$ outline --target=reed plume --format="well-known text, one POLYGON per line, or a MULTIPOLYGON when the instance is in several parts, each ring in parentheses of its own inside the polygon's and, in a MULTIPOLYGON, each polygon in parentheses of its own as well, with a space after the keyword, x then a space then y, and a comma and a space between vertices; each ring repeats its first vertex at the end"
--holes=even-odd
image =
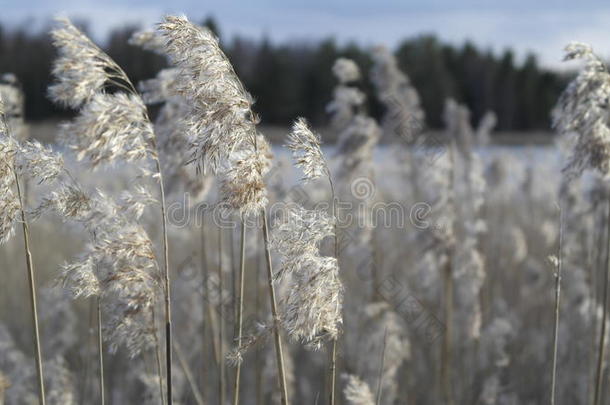
POLYGON ((76 298, 100 297, 102 299, 105 318, 106 339, 111 342, 110 349, 115 350, 121 345, 125 345, 132 357, 151 347, 154 339, 150 327, 151 311, 161 290, 161 281, 158 274, 158 268, 152 242, 144 229, 137 221, 139 217, 130 210, 135 205, 123 206, 100 192, 88 195, 76 186, 65 186, 54 194, 53 203, 47 199, 38 209, 53 210, 64 218, 81 224, 91 233, 91 241, 80 256, 73 261, 62 266, 60 280, 63 286, 76 298))
POLYGON ((331 116, 331 124, 335 130, 340 131, 344 130, 352 120, 354 116, 361 110, 366 99, 365 94, 356 87, 351 85, 361 77, 361 74, 358 66, 354 61, 344 58, 340 58, 335 61, 332 69, 333 73, 338 79, 338 83, 333 92, 333 98, 330 103, 326 106, 326 110, 331 116))
MULTIPOLYGON (((190 147, 190 140, 189 133, 184 127, 184 122, 188 117, 190 106, 185 98, 177 94, 179 68, 167 68, 160 70, 156 77, 139 83, 138 87, 146 104, 156 106, 161 105, 154 123, 154 129, 160 153, 161 164, 164 175, 166 195, 179 196, 186 191, 192 199, 203 200, 211 188, 212 176, 199 176, 192 167, 185 164, 189 161, 190 147)), ((166 57, 163 38, 157 31, 141 31, 135 33, 130 40, 131 44, 137 45, 166 57)))
POLYGON ((282 301, 284 309, 283 323, 290 336, 314 348, 319 348, 325 340, 330 340, 332 346, 330 354, 330 403, 334 404, 335 398, 337 341, 342 323, 343 285, 339 277, 337 227, 337 206, 331 174, 320 147, 320 138, 310 130, 305 120, 299 118, 293 126, 287 145, 292 152, 295 165, 303 171, 303 181, 308 182, 324 176, 329 183, 331 191, 332 209, 330 218, 325 212, 318 210, 309 211, 299 206, 289 208, 284 218, 279 219, 275 226, 274 237, 274 244, 282 260, 282 275, 289 274, 296 287, 289 289, 282 301), (334 257, 323 257, 319 251, 319 243, 327 236, 334 236, 334 257))
POLYGON ((4 114, 8 125, 11 129, 12 136, 20 141, 26 140, 29 136, 29 128, 24 119, 25 111, 25 96, 21 84, 13 73, 7 73, 0 76, 0 97, 3 101, 4 105, 4 114))
POLYGON ((32 310, 33 334, 34 339, 38 380, 40 404, 45 405, 44 380, 38 317, 36 286, 34 268, 30 244, 30 236, 22 185, 22 180, 26 178, 33 179, 40 183, 53 181, 63 169, 63 159, 48 148, 43 147, 40 143, 24 141, 21 145, 12 135, 10 125, 5 114, 4 102, 0 98, 0 190, 2 214, 0 221, 0 243, 6 243, 14 233, 14 229, 17 222, 21 222, 22 227, 25 256, 32 310))
MULTIPOLYGON (((167 16, 159 26, 159 31, 165 40, 165 51, 171 61, 179 70, 176 79, 175 93, 188 101, 189 109, 183 122, 185 130, 189 134, 191 147, 191 161, 204 173, 208 170, 220 176, 222 200, 228 208, 239 212, 243 220, 246 215, 261 215, 263 220, 263 233, 267 254, 267 268, 276 351, 283 405, 288 403, 275 289, 273 282, 274 277, 268 243, 267 215, 265 209, 267 201, 263 177, 268 167, 265 143, 256 130, 257 118, 252 109, 253 100, 237 76, 231 64, 221 49, 217 39, 208 29, 196 26, 183 17, 167 16)), ((239 387, 235 387, 234 399, 238 397, 239 387)), ((239 344, 242 337, 238 335, 236 340, 239 344)), ((242 302, 243 296, 238 298, 242 302)))
MULTIPOLYGON (((553 124, 556 130, 564 134, 570 133, 575 134, 575 142, 567 164, 564 169, 568 181, 581 175, 585 169, 591 169, 597 171, 603 176, 607 176, 610 172, 610 127, 608 123, 608 107, 606 101, 610 95, 610 75, 605 64, 593 51, 592 47, 586 44, 573 42, 566 46, 564 60, 583 60, 585 64, 576 77, 569 84, 560 97, 555 110, 553 124)), ((602 301, 602 324, 599 339, 594 404, 599 405, 602 395, 604 361, 607 343, 608 286, 610 282, 610 265, 606 262, 606 270, 604 278, 604 289, 602 301)), ((610 219, 607 224, 610 228, 610 219)))
POLYGON ((375 405, 375 400, 373 394, 370 389, 369 385, 358 377, 354 375, 346 375, 347 380, 346 385, 344 389, 344 394, 348 404, 351 405, 375 405))
POLYGON ((409 143, 415 142, 419 131, 424 127, 425 114, 420 105, 420 99, 417 91, 411 83, 407 75, 400 71, 396 59, 389 49, 383 46, 379 46, 374 49, 372 54, 374 63, 371 73, 371 80, 375 86, 378 97, 386 109, 382 122, 384 133, 401 137, 409 143))
MULTIPOLYGON (((60 54, 53 67, 55 82, 49 88, 50 97, 56 102, 79 110, 79 115, 71 122, 63 125, 62 133, 65 143, 75 151, 79 160, 86 158, 91 166, 118 161, 139 161, 142 175, 156 180, 158 184, 161 214, 163 257, 163 290, 165 301, 166 368, 167 380, 167 403, 172 404, 172 359, 171 294, 169 268, 166 205, 164 185, 156 139, 144 102, 127 75, 119 65, 80 31, 67 19, 58 19, 59 27, 52 31, 53 42, 60 54), (147 161, 152 161, 152 169, 147 168, 147 161), (106 90, 117 90, 111 93, 106 90)), ((118 244, 126 242, 125 237, 139 237, 137 243, 147 243, 136 225, 119 236, 119 240, 109 241, 107 248, 111 250, 118 244)), ((145 299, 142 294, 151 293, 154 288, 146 288, 135 292, 133 296, 119 288, 113 294, 128 299, 145 299)), ((134 341, 145 336, 129 336, 130 331, 121 328, 112 332, 125 339, 130 347, 134 341)), ((142 281, 141 286, 148 284, 145 273, 127 276, 130 281, 142 281)), ((117 261, 112 265, 121 266, 121 262, 117 261)), ((118 326, 123 323, 118 319, 118 326)), ((137 352, 137 345, 132 351, 137 352)))

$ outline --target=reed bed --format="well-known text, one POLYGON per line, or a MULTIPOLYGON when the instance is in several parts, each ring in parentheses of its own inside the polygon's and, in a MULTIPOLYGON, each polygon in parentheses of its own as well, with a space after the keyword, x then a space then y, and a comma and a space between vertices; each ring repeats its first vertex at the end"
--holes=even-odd
POLYGON ((582 68, 563 93, 553 114, 556 144, 543 150, 507 149, 501 153, 489 147, 496 119, 492 110, 474 124, 467 106, 449 98, 445 105, 443 135, 429 131, 415 84, 400 70, 392 53, 383 46, 372 49, 371 80, 385 115, 378 121, 369 112, 360 67, 348 58, 339 58, 332 67, 337 83, 326 109, 338 142, 328 146, 303 117, 287 130, 285 145, 269 145, 256 112, 255 98, 247 91, 213 33, 181 16, 167 16, 152 30, 135 33, 130 43, 167 57, 168 67, 143 83, 132 83, 121 67, 66 18, 51 32, 58 50, 49 96, 60 106, 74 110, 74 118, 57 128, 61 144, 46 146, 28 139, 28 125, 23 119, 23 97, 15 77, 4 74, 0 83, 0 261, 3 271, 0 299, 0 404, 304 404, 399 405, 408 404, 565 404, 600 405, 610 402, 608 375, 610 251, 610 113, 610 76, 605 64, 587 44, 567 45, 565 58, 582 60, 582 68))

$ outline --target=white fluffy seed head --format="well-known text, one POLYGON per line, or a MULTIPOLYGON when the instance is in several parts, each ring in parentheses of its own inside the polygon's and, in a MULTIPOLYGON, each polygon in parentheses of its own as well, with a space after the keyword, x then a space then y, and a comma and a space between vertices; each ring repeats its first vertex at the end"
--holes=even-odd
POLYGON ((87 298, 93 296, 99 296, 101 291, 99 279, 96 274, 96 267, 92 256, 68 263, 64 263, 61 268, 61 273, 59 278, 59 282, 70 294, 74 298, 87 298))
POLYGON ((0 76, 0 114, 4 114, 7 126, 13 137, 21 141, 26 139, 28 136, 27 126, 24 121, 25 97, 22 89, 15 75, 10 73, 7 73, 0 76))
POLYGON ((592 48, 586 44, 572 43, 566 47, 565 60, 580 59, 584 60, 585 64, 575 79, 573 79, 561 95, 554 112, 553 125, 561 134, 576 134, 576 141, 572 153, 564 170, 569 177, 579 176, 586 168, 596 170, 604 176, 610 175, 610 128, 608 124, 609 115, 607 101, 610 97, 610 76, 603 61, 593 53, 592 48))
POLYGON ((0 189, 0 212, 2 213, 0 219, 0 245, 5 243, 14 235, 15 227, 18 221, 20 210, 19 202, 15 193, 3 186, 0 189))
MULTIPOLYGON (((179 69, 175 68, 168 68, 160 71, 155 78, 145 80, 139 83, 138 87, 142 94, 142 97, 145 103, 150 104, 165 102, 169 100, 173 100, 176 96, 179 74, 179 69)), ((181 101, 184 101, 180 98, 181 101)))
POLYGON ((396 59, 389 49, 379 45, 373 49, 373 67, 371 71, 371 79, 376 89, 378 97, 385 107, 386 111, 382 120, 382 125, 385 132, 400 136, 410 142, 415 141, 417 135, 424 127, 425 114, 420 104, 420 98, 418 92, 412 85, 407 75, 400 70, 396 59))
POLYGON ((337 78, 341 84, 345 84, 354 81, 358 80, 360 77, 360 71, 357 64, 353 60, 345 58, 338 58, 335 62, 332 68, 333 73, 337 78))
POLYGON ((184 125, 184 121, 189 116, 190 107, 183 97, 176 95, 177 81, 179 74, 179 68, 168 68, 160 71, 155 78, 140 82, 139 87, 144 101, 148 104, 162 104, 154 123, 155 133, 160 154, 161 167, 163 174, 166 197, 181 196, 186 192, 193 198, 197 200, 202 200, 211 188, 212 176, 200 176, 193 167, 187 166, 190 150, 190 140, 184 125))
POLYGON ((330 257, 323 257, 311 254, 300 255, 296 264, 297 269, 292 272, 291 283, 291 288, 281 302, 282 314, 282 323, 290 336, 294 339, 301 342, 314 349, 319 349, 326 340, 334 340, 339 336, 342 320, 343 286, 339 278, 337 259, 330 257))
POLYGON ((323 239, 333 235, 334 229, 334 221, 325 212, 308 210, 298 205, 287 206, 282 212, 282 215, 275 221, 273 229, 271 242, 273 247, 284 256, 283 265, 279 274, 282 275, 286 272, 291 272, 295 265, 293 260, 304 254, 312 254, 317 252, 323 239))
POLYGON ((87 159, 94 167, 104 163, 111 163, 118 160, 131 161, 141 160, 153 153, 149 146, 154 136, 152 125, 147 117, 146 108, 139 96, 122 93, 111 94, 101 93, 96 93, 73 121, 63 124, 60 133, 63 143, 75 151, 79 160, 87 159))
POLYGON ((222 173, 220 186, 223 202, 226 208, 238 211, 245 216, 258 214, 267 205, 267 193, 263 177, 269 166, 263 143, 259 150, 246 149, 233 153, 230 159, 230 164, 227 170, 222 173))
POLYGON ((196 162, 203 169, 210 168, 214 173, 244 141, 251 141, 256 134, 255 127, 257 120, 252 111, 253 100, 236 75, 230 62, 220 47, 217 39, 210 30, 193 24, 185 17, 167 16, 159 26, 159 31, 165 40, 165 51, 169 56, 173 64, 179 68, 179 75, 177 79, 176 93, 187 100, 190 110, 185 122, 185 127, 191 138, 191 161, 196 162))
POLYGON ((49 96, 56 102, 76 109, 89 100, 103 88, 107 81, 107 70, 115 68, 116 64, 83 33, 72 24, 68 19, 58 18, 59 27, 51 31, 54 45, 58 48, 59 57, 54 63, 52 72, 56 82, 49 87, 49 96))
POLYGON ((454 100, 450 98, 445 101, 445 105, 443 115, 444 121, 446 126, 446 130, 449 140, 455 141, 458 147, 462 153, 469 153, 474 145, 474 133, 470 121, 470 112, 466 106, 458 103, 454 100))
POLYGON ((132 357, 152 347, 154 343, 154 327, 152 323, 152 310, 160 293, 160 281, 158 277, 157 264, 152 243, 142 226, 136 223, 132 223, 114 231, 97 240, 93 248, 93 255, 97 257, 98 275, 100 282, 103 303, 106 315, 106 338, 111 342, 111 349, 115 350, 122 345, 126 347, 132 357))
POLYGON ((583 59, 589 58, 596 59, 596 57, 591 46, 588 44, 574 41, 566 45, 564 49, 565 53, 564 60, 583 59))
POLYGON ((345 177, 356 172, 363 164, 372 163, 374 149, 381 137, 381 130, 374 118, 363 115, 356 115, 347 127, 339 134, 339 138, 337 142, 336 154, 341 157, 341 165, 338 177, 345 177))
POLYGON ((341 84, 334 89, 332 101, 326 106, 326 110, 331 116, 331 124, 334 129, 341 130, 347 126, 354 117, 359 107, 363 105, 366 99, 366 95, 357 88, 341 84))
POLYGON ((9 137, 2 135, 0 138, 0 245, 5 243, 13 236, 20 210, 20 206, 18 198, 14 190, 15 186, 15 176, 13 171, 14 163, 18 145, 9 137))
POLYGON ((375 400, 368 384, 355 375, 347 375, 346 377, 347 381, 344 390, 344 394, 347 401, 349 405, 375 405, 375 400))
POLYGON ((56 179, 64 169, 64 162, 61 154, 52 151, 50 147, 46 147, 37 141, 26 141, 21 144, 15 160, 15 167, 21 176, 31 178, 36 180, 40 183, 56 179))
POLYGON ((165 55, 164 50, 164 41, 162 37, 155 31, 151 30, 143 30, 141 31, 134 32, 128 42, 129 44, 133 45, 138 46, 146 50, 157 53, 161 55, 165 55))
POLYGON ((495 127, 497 123, 497 115, 492 111, 487 111, 479 123, 476 132, 476 141, 479 146, 485 146, 489 144, 491 140, 491 132, 495 127))
POLYGON ((296 120, 288 137, 287 148, 292 151, 294 161, 296 166, 300 168, 304 174, 303 181, 309 181, 314 180, 323 176, 329 176, 329 170, 321 149, 321 140, 319 136, 311 131, 305 119, 300 118, 296 120))

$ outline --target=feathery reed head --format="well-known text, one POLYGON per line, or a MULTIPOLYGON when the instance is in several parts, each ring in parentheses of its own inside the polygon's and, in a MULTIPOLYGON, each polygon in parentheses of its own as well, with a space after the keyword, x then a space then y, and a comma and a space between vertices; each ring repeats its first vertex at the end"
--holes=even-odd
POLYGON ((267 205, 267 192, 263 176, 268 171, 269 165, 267 152, 270 150, 262 137, 256 143, 261 146, 255 150, 250 148, 235 152, 231 155, 229 167, 222 173, 220 186, 223 202, 227 208, 238 210, 241 214, 246 216, 259 213, 267 205))
POLYGON ((58 18, 59 27, 51 31, 54 45, 58 48, 59 57, 54 63, 52 72, 57 82, 49 86, 49 96, 56 102, 76 109, 89 100, 95 95, 101 91, 108 80, 107 71, 116 70, 116 64, 83 33, 66 18, 58 18))
POLYGON ((390 50, 383 46, 376 46, 373 51, 373 67, 371 71, 371 79, 376 89, 378 97, 387 110, 382 120, 382 125, 386 132, 398 135, 410 142, 416 141, 416 128, 423 129, 423 122, 425 118, 425 114, 420 104, 420 98, 418 93, 411 83, 407 75, 400 70, 396 59, 390 50))
POLYGON ((284 258, 282 269, 279 274, 292 270, 297 265, 292 261, 304 254, 317 252, 323 239, 333 235, 334 227, 334 220, 323 211, 308 210, 298 205, 288 205, 274 224, 271 243, 284 258))
POLYGON ((337 260, 332 257, 324 257, 313 254, 302 254, 297 261, 298 270, 291 272, 291 287, 286 296, 282 301, 282 323, 290 336, 294 339, 302 342, 313 349, 319 349, 326 340, 334 340, 339 336, 342 320, 343 286, 339 278, 339 271, 337 260))
POLYGON ((321 143, 320 137, 312 132, 304 118, 300 118, 296 120, 288 137, 288 141, 286 145, 292 152, 295 165, 301 169, 304 174, 303 180, 308 181, 314 180, 323 176, 329 176, 329 170, 320 147, 321 143))
POLYGON ((564 47, 565 54, 563 60, 565 61, 577 59, 588 59, 595 60, 599 61, 599 59, 595 54, 592 47, 588 44, 575 41, 569 43, 564 47))
POLYGON ((569 84, 560 97, 554 112, 553 125, 560 133, 576 133, 576 143, 564 171, 571 177, 579 175, 586 169, 593 169, 605 176, 610 175, 610 128, 608 122, 609 113, 607 100, 610 96, 610 75, 603 61, 595 54, 590 46, 582 43, 571 43, 566 48, 565 60, 582 59, 586 62, 575 79, 569 84))
POLYGON ((375 119, 362 115, 357 115, 345 129, 341 133, 337 142, 336 155, 341 157, 341 168, 339 176, 344 177, 353 173, 363 164, 372 162, 374 148, 383 134, 375 119))
POLYGON ((15 75, 8 73, 0 76, 0 114, 5 115, 5 123, 0 125, 6 124, 12 135, 19 140, 25 140, 28 136, 27 126, 24 121, 25 99, 23 90, 15 75))
POLYGON ((341 84, 345 84, 360 79, 360 71, 357 64, 353 60, 345 58, 338 58, 335 62, 332 68, 333 73, 337 78, 341 84))
MULTIPOLYGON (((138 87, 142 95, 143 101, 147 104, 154 104, 168 101, 177 98, 182 102, 182 98, 176 96, 176 89, 178 85, 179 69, 175 68, 168 68, 160 71, 155 78, 145 80, 139 83, 138 87)), ((178 125, 179 123, 174 124, 178 125)))
POLYGON ((12 138, 4 136, 0 136, 0 233, 0 244, 4 244, 12 237, 20 210, 20 205, 16 193, 14 192, 15 180, 13 168, 17 145, 12 138))
POLYGON ((169 56, 173 64, 179 68, 177 80, 176 92, 187 100, 191 108, 185 123, 186 130, 191 135, 192 151, 192 160, 204 169, 208 167, 215 173, 223 162, 244 142, 253 143, 256 135, 255 126, 258 121, 251 109, 253 100, 236 75, 230 62, 220 47, 217 39, 209 29, 198 26, 188 21, 185 17, 167 16, 159 26, 159 30, 165 41, 165 51, 169 56))
POLYGON ((40 183, 56 179, 64 169, 64 162, 61 154, 52 151, 50 147, 46 147, 34 140, 35 141, 26 141, 21 144, 15 159, 15 167, 21 176, 28 177, 36 180, 40 183))
POLYGON ((347 401, 349 405, 375 405, 375 400, 368 384, 355 375, 346 375, 346 385, 344 389, 344 394, 347 401))
POLYGON ((61 268, 61 274, 58 280, 61 284, 70 294, 74 298, 87 298, 93 296, 99 296, 101 291, 100 286, 100 282, 96 274, 96 264, 92 256, 68 263, 64 263, 61 268))
POLYGON ((476 132, 476 136, 477 144, 481 146, 488 145, 491 139, 491 132, 495 127, 497 123, 497 115, 492 111, 487 111, 480 121, 477 128, 476 132))
POLYGON ((140 47, 144 49, 161 55, 165 55, 165 51, 164 42, 163 38, 157 32, 153 30, 143 30, 134 32, 128 41, 129 44, 140 47))
POLYGON ((136 95, 121 93, 111 94, 97 93, 91 96, 90 102, 86 104, 79 115, 71 122, 63 123, 60 135, 64 143, 75 151, 79 160, 86 159, 95 167, 103 163, 110 163, 116 160, 135 161, 146 157, 153 152, 149 147, 151 140, 154 136, 152 125, 147 117, 146 108, 141 99, 136 95))
POLYGON ((134 223, 125 226, 99 239, 93 247, 94 253, 98 258, 99 276, 102 295, 102 301, 105 308, 107 338, 111 343, 111 347, 114 351, 119 345, 125 345, 132 357, 151 347, 154 342, 154 328, 151 317, 153 308, 160 293, 160 281, 158 277, 157 264, 152 243, 145 231, 139 224, 134 223))

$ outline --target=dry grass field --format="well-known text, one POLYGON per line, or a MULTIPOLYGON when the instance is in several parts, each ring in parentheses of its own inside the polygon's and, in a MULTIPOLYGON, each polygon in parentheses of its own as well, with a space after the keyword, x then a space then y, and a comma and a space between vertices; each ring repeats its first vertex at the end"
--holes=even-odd
POLYGON ((342 58, 335 62, 336 88, 327 107, 331 126, 315 131, 301 118, 290 128, 259 126, 253 102, 211 32, 180 17, 166 17, 156 30, 137 33, 131 42, 167 57, 170 66, 145 83, 132 83, 122 68, 67 20, 59 20, 52 34, 58 53, 49 94, 57 105, 74 110, 74 118, 66 122, 27 123, 22 120, 23 97, 9 75, 1 83, 0 176, 0 404, 157 404, 536 405, 540 404, 597 405, 610 403, 608 356, 608 288, 610 245, 610 125, 609 118, 610 76, 601 60, 584 43, 567 46, 567 58, 584 60, 582 69, 558 101, 549 133, 495 133, 493 111, 473 124, 467 106, 447 99, 443 130, 427 131, 417 92, 386 47, 374 48, 371 80, 385 111, 381 121, 370 117, 357 79, 362 74, 354 61, 342 58))

